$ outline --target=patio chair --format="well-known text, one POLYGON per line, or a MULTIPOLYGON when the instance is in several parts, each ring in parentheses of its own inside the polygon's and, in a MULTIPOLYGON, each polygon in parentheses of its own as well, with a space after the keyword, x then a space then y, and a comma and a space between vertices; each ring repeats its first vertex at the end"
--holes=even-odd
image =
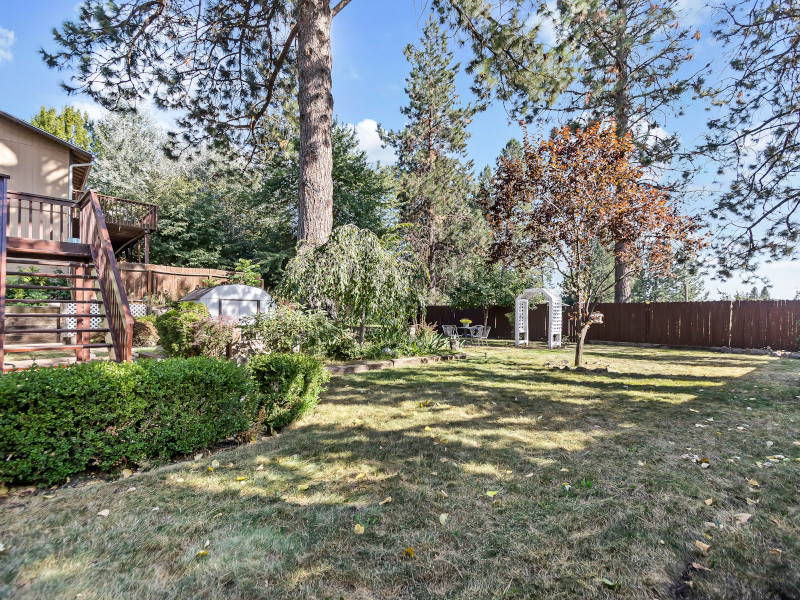
POLYGON ((475 345, 476 341, 477 339, 479 344, 481 339, 482 339, 484 327, 483 325, 477 325, 470 328, 469 333, 470 340, 472 345, 475 345))
POLYGON ((453 325, 442 325, 443 332, 448 338, 460 340, 461 339, 457 331, 457 327, 453 325))
POLYGON ((491 329, 491 325, 484 328, 481 326, 482 331, 478 337, 480 345, 488 345, 488 339, 489 333, 491 329))

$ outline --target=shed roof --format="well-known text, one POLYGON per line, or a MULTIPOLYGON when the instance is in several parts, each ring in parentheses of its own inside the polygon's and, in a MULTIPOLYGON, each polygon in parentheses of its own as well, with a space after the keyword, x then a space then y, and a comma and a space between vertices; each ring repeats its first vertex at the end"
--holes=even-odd
POLYGON ((263 300, 264 301, 272 301, 271 295, 266 291, 257 287, 238 284, 233 284, 229 285, 222 285, 197 289, 184 296, 180 301, 197 301, 215 299, 263 300))

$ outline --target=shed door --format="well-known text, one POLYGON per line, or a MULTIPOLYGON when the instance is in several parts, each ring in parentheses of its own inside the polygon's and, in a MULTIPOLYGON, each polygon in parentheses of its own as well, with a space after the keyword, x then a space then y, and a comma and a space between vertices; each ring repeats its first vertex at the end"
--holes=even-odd
POLYGON ((253 315, 258 313, 260 301, 256 300, 246 300, 224 299, 219 299, 219 316, 226 316, 238 321, 244 317, 253 315))

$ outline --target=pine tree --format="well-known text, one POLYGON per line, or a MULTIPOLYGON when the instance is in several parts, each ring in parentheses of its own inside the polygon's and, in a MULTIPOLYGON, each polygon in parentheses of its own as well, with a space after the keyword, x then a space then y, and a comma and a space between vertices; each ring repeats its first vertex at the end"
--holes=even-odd
MULTIPOLYGON (((333 110, 332 79, 331 21, 351 0, 339 0, 333 6, 326 0, 82 0, 75 18, 53 31, 58 50, 41 52, 50 68, 73 68, 72 78, 64 87, 70 93, 85 93, 110 110, 129 110, 150 97, 158 107, 178 111, 184 146, 195 147, 209 139, 231 150, 244 150, 254 161, 268 156, 286 138, 280 136, 286 117, 286 106, 296 98, 299 109, 299 134, 298 237, 311 246, 326 242, 333 224, 333 197, 331 131, 333 110)), ((536 28, 528 25, 530 0, 507 0, 499 13, 488 0, 432 0, 431 7, 473 51, 467 69, 473 76, 473 89, 484 97, 494 95, 504 101, 527 102, 527 98, 540 94, 544 83, 559 78, 559 69, 534 67, 533 57, 542 54, 536 28)))
POLYGON ((428 18, 419 46, 409 45, 404 51, 412 67, 405 89, 410 103, 400 110, 409 122, 401 131, 379 131, 385 143, 395 149, 398 159, 395 169, 398 180, 401 221, 409 223, 408 242, 429 272, 429 300, 441 293, 446 285, 450 268, 469 247, 475 223, 483 222, 476 209, 469 205, 473 163, 465 160, 468 124, 480 106, 462 103, 456 93, 455 76, 460 66, 453 63, 453 54, 448 48, 447 37, 435 19, 428 18))
POLYGON ((40 112, 31 118, 31 124, 68 142, 89 151, 94 151, 93 132, 93 123, 86 112, 82 112, 71 106, 66 106, 58 113, 55 108, 47 109, 41 105, 40 112))
MULTIPOLYGON (((680 0, 667 0, 657 3, 646 0, 600 0, 590 5, 580 0, 562 0, 555 14, 545 9, 544 14, 555 20, 558 39, 554 48, 541 59, 544 66, 555 57, 567 57, 563 67, 570 75, 566 86, 556 79, 549 104, 534 111, 539 114, 561 114, 569 120, 585 125, 585 121, 614 117, 617 137, 621 140, 630 132, 639 150, 638 163, 651 167, 651 179, 658 179, 673 163, 680 146, 678 137, 668 135, 662 126, 670 115, 681 116, 686 96, 702 83, 701 69, 687 71, 684 66, 693 59, 692 40, 700 40, 700 33, 680 26, 680 0)), ((615 302, 629 302, 631 298, 631 267, 616 257, 615 302)), ((619 243, 614 252, 619 256, 625 252, 619 243)), ((673 180, 669 186, 674 189, 678 182, 673 180)))
POLYGON ((730 277, 736 270, 755 271, 762 257, 774 260, 797 259, 800 246, 800 144, 797 139, 800 128, 800 51, 800 0, 754 0, 750 2, 726 2, 722 8, 723 18, 714 34, 727 50, 730 69, 710 93, 714 104, 725 109, 709 121, 708 139, 705 149, 720 161, 720 174, 734 174, 729 190, 717 199, 712 215, 718 218, 721 226, 718 236, 722 241, 716 248, 722 274, 730 277))

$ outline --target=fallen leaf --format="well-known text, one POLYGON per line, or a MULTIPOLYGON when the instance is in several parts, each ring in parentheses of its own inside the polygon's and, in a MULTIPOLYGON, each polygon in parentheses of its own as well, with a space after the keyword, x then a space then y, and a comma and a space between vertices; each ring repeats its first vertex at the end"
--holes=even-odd
POLYGON ((7 486, 4 483, 0 483, 0 496, 4 496, 8 494, 9 490, 7 486))
POLYGON ((97 513, 97 516, 101 517, 105 517, 109 516, 110 512, 110 510, 108 509, 103 509, 97 513))
POLYGON ((702 541, 696 540, 695 542, 695 546, 705 554, 708 553, 709 550, 711 545, 703 543, 702 541))
POLYGON ((534 475, 534 473, 532 472, 527 474, 524 476, 527 478, 533 477, 534 475))
POLYGON ((210 467, 217 468, 221 465, 220 464, 218 460, 213 460, 210 467))
POLYGON ((775 443, 771 441, 767 441, 766 444, 767 447, 772 447, 774 444, 775 443))
POLYGON ((365 530, 364 526, 360 524, 356 524, 354 527, 354 533, 358 535, 363 535, 365 531, 365 530))
POLYGON ((0 553, 4 552, 6 549, 6 548, 2 542, 0 542, 0 553))
POLYGON ((448 494, 443 490, 441 490, 440 489, 439 494, 442 498, 448 498, 448 494))
POLYGON ((439 520, 442 525, 445 525, 448 517, 450 515, 447 513, 443 513, 439 515, 439 520))
POLYGON ((257 471, 263 471, 264 467, 263 465, 264 464, 260 465, 254 470, 257 471))
POLYGON ((248 479, 248 477, 244 476, 240 476, 242 477, 238 477, 236 480, 240 482, 244 481, 248 479))
POLYGON ((203 454, 201 453, 194 455, 194 460, 197 461, 201 460, 203 458, 203 454))
POLYGON ((489 497, 493 497, 499 493, 498 491, 487 491, 486 494, 489 497))
POLYGON ((213 472, 214 470, 215 469, 211 466, 208 466, 208 468, 209 472, 213 472))
POLYGON ((619 582, 613 582, 606 578, 603 578, 602 581, 603 585, 611 589, 615 589, 619 587, 619 582))
POLYGON ((569 472, 569 469, 567 468, 562 468, 561 467, 560 472, 569 472))
POLYGON ((758 504, 759 501, 758 500, 754 500, 748 497, 747 499, 746 497, 746 501, 748 505, 754 505, 758 504))
POLYGON ((738 521, 739 524, 745 524, 752 516, 752 514, 748 513, 737 513, 732 516, 738 521))
POLYGON ((136 491, 136 487, 132 487, 128 489, 127 492, 131 492, 136 491))
POLYGON ((692 566, 695 570, 702 571, 710 571, 710 569, 699 563, 693 561, 692 566))
POLYGON ((309 488, 309 484, 301 484, 297 486, 297 489, 300 491, 304 491, 308 489, 309 488))
POLYGON ((207 548, 210 544, 210 540, 208 539, 207 539, 204 544, 204 548, 207 548))
POLYGON ((227 464, 224 466, 227 468, 231 468, 235 465, 232 462, 227 464))
POLYGON ((759 487, 759 483, 755 480, 753 479, 749 479, 748 482, 749 485, 753 487, 759 487))
POLYGON ((196 557, 202 557, 207 555, 208 553, 208 551, 204 549, 205 550, 201 550, 196 553, 196 557))
POLYGON ((384 505, 392 502, 392 500, 391 496, 389 496, 379 503, 380 505, 384 505))
POLYGON ((424 431, 431 431, 431 428, 428 426, 427 425, 424 429, 424 431))
POLYGON ((403 551, 403 555, 409 557, 409 558, 413 558, 415 557, 415 553, 413 547, 408 547, 403 551))
POLYGON ((713 498, 709 498, 705 500, 704 499, 704 503, 709 506, 711 506, 713 502, 713 498))
POLYGON ((355 478, 357 480, 358 480, 362 479, 366 477, 365 473, 361 472, 363 473, 359 473, 355 478))
POLYGON ((133 472, 129 469, 123 469, 122 474, 122 475, 124 478, 128 478, 132 476, 133 472))
POLYGON ((768 551, 772 554, 777 556, 781 556, 782 554, 782 550, 776 548, 772 548, 768 551))

